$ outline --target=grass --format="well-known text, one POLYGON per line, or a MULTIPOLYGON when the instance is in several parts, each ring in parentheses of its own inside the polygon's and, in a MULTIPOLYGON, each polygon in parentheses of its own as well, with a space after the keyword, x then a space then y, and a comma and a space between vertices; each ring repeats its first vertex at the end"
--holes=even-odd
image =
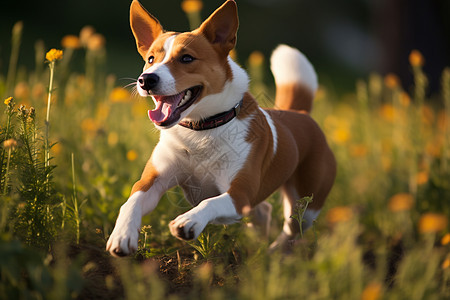
MULTIPOLYGON (((0 95, 7 99, 0 125, 1 150, 0 261, 0 299, 56 299, 87 298, 110 299, 200 299, 428 299, 445 299, 450 297, 450 239, 448 223, 450 209, 450 68, 443 72, 441 94, 427 98, 427 80, 421 69, 425 59, 415 52, 410 59, 416 85, 409 92, 402 89, 397 76, 372 74, 367 80, 358 80, 354 92, 338 98, 329 87, 320 86, 312 114, 324 130, 338 160, 338 177, 324 209, 312 228, 294 242, 291 255, 267 254, 268 243, 244 226, 246 221, 230 226, 209 226, 197 241, 184 243, 171 236, 168 227, 170 221, 189 207, 178 187, 166 194, 154 212, 144 218, 139 252, 132 258, 112 259, 104 250, 106 239, 111 232, 120 206, 124 202, 158 139, 158 135, 146 117, 146 111, 150 105, 146 99, 133 97, 113 76, 104 74, 106 50, 98 33, 94 42, 89 43, 73 39, 65 46, 62 60, 54 63, 54 78, 49 86, 50 71, 43 68, 45 50, 37 53, 36 70, 16 73, 17 57, 13 53, 7 79, 0 73, 0 95), (86 72, 77 74, 71 71, 71 57, 76 50, 86 57, 86 72)), ((263 106, 270 106, 274 87, 262 84, 264 57, 255 53, 246 66, 253 78, 251 90, 263 106)), ((270 240, 274 239, 282 226, 281 206, 275 193, 269 200, 274 208, 270 240)), ((20 42, 16 26, 12 43, 20 42)), ((303 214, 300 206, 296 217, 301 223, 303 214)))

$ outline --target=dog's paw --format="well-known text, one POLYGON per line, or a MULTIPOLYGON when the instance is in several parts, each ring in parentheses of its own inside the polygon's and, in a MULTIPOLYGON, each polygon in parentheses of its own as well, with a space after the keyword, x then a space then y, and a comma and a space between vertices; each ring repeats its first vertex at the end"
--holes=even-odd
POLYGON ((205 227, 204 221, 197 219, 193 216, 188 214, 184 214, 179 216, 174 220, 169 223, 169 227, 172 235, 179 239, 184 240, 192 240, 198 237, 205 227))
POLYGON ((118 228, 116 227, 113 231, 109 238, 107 242, 106 249, 112 255, 116 257, 128 256, 132 254, 137 251, 138 247, 138 243, 139 231, 137 230, 129 230, 118 228))

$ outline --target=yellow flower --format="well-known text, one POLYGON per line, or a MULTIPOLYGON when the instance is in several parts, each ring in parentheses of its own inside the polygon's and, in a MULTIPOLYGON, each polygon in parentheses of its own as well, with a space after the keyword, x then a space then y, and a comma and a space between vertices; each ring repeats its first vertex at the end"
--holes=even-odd
POLYGON ((329 210, 326 216, 327 222, 331 225, 338 223, 346 222, 352 219, 353 215, 353 212, 351 208, 346 206, 338 206, 340 207, 335 207, 329 210))
POLYGON ((419 225, 418 225, 420 233, 433 233, 441 231, 447 228, 448 220, 446 216, 442 214, 434 213, 427 213, 423 215, 422 215, 419 221, 419 225))
POLYGON ((417 173, 416 178, 416 182, 418 185, 422 185, 428 182, 429 178, 429 174, 428 171, 424 170, 417 173))
POLYGON ((95 51, 103 49, 104 46, 106 41, 103 35, 96 33, 89 37, 89 38, 87 42, 87 48, 90 50, 95 51))
POLYGON ((380 283, 376 282, 371 282, 373 283, 368 284, 363 291, 361 296, 361 300, 376 300, 380 298, 382 290, 382 286, 380 283))
POLYGON ((364 157, 367 155, 368 151, 369 150, 367 146, 363 144, 358 144, 356 145, 352 145, 350 148, 350 155, 353 157, 364 157))
POLYGON ((17 141, 13 139, 8 139, 3 142, 3 147, 6 149, 15 149, 17 146, 17 141))
POLYGON ((13 103, 13 97, 9 97, 5 99, 4 102, 5 105, 9 105, 13 103))
POLYGON ((51 152, 52 150, 53 154, 57 155, 61 153, 62 149, 62 145, 59 143, 54 144, 51 148, 51 152))
POLYGON ((331 138, 336 144, 345 144, 350 138, 350 132, 347 128, 343 127, 333 130, 331 138))
POLYGON ((385 76, 384 81, 386 86, 391 89, 397 88, 399 85, 400 81, 397 75, 390 73, 385 76))
POLYGON ((403 211, 410 210, 414 204, 414 199, 412 195, 407 193, 398 193, 390 198, 388 205, 389 210, 393 212, 398 212, 403 211))
POLYGON ((46 53, 46 59, 50 62, 62 59, 63 55, 63 51, 62 50, 52 49, 46 53))
POLYGON ((84 132, 93 132, 97 130, 98 128, 97 122, 93 119, 91 118, 87 118, 81 121, 81 127, 84 132))
POLYGON ((409 61, 412 67, 422 67, 424 64, 424 58, 421 53, 417 50, 412 50, 409 56, 409 61))
POLYGON ((61 45, 65 48, 78 49, 80 46, 80 40, 77 36, 73 35, 65 35, 61 41, 61 45))
POLYGON ((400 95, 399 100, 400 104, 404 107, 409 107, 411 101, 410 97, 407 92, 402 92, 400 95))
POLYGON ((113 146, 114 146, 118 143, 119 139, 119 137, 117 133, 116 132, 113 132, 109 133, 107 140, 108 140, 108 145, 113 146))
POLYGON ((84 26, 81 30, 79 35, 80 43, 85 47, 87 47, 88 41, 93 34, 94 36, 95 30, 92 26, 87 25, 89 26, 84 26))
POLYGON ((396 114, 395 109, 392 105, 388 104, 384 104, 380 109, 380 113, 383 118, 388 121, 394 121, 395 115, 396 114))
POLYGON ((126 155, 127 159, 127 160, 132 161, 136 160, 138 156, 137 152, 133 150, 129 150, 131 151, 128 151, 126 155))
POLYGON ((201 0, 184 0, 183 2, 182 0, 181 6, 182 10, 186 13, 191 13, 198 12, 203 8, 203 4, 201 0))
POLYGON ((127 102, 130 100, 131 96, 130 92, 124 88, 120 87, 116 87, 110 92, 109 97, 110 101, 115 102, 127 102))
POLYGON ((253 66, 259 66, 263 64, 264 60, 264 56, 261 52, 257 51, 254 51, 250 54, 249 59, 249 64, 253 66))
POLYGON ((16 99, 20 99, 21 103, 24 99, 28 99, 30 94, 30 90, 28 84, 24 82, 20 82, 15 86, 14 91, 14 96, 16 99))
POLYGON ((450 233, 448 233, 444 235, 441 240, 441 245, 446 245, 450 243, 450 233))
POLYGON ((450 258, 446 258, 442 264, 442 269, 445 269, 443 270, 450 268, 450 258))

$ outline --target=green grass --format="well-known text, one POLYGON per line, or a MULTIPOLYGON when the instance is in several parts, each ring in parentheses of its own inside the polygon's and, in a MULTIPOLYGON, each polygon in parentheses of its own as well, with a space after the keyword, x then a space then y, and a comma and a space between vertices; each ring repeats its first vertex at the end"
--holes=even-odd
MULTIPOLYGON (((114 76, 104 74, 106 48, 64 49, 64 58, 56 63, 50 109, 47 119, 49 71, 44 62, 45 51, 37 49, 37 69, 16 73, 16 61, 10 64, 9 78, 0 73, 0 94, 5 99, 13 95, 15 101, 4 105, 5 114, 0 118, 1 167, 0 187, 0 299, 68 299, 73 298, 126 299, 301 299, 444 299, 450 297, 450 251, 448 219, 450 210, 450 69, 444 70, 441 95, 425 98, 427 85, 420 64, 411 68, 417 82, 410 95, 403 91, 393 75, 383 78, 374 73, 368 79, 357 81, 355 91, 339 98, 322 85, 314 103, 313 115, 324 130, 338 160, 338 177, 325 207, 312 229, 303 233, 303 238, 293 242, 292 254, 267 253, 268 243, 244 226, 246 221, 230 226, 208 226, 197 241, 185 244, 170 235, 168 223, 179 214, 190 208, 178 187, 166 193, 154 212, 144 218, 139 252, 132 258, 113 259, 103 250, 120 208, 127 198, 133 183, 138 179, 159 135, 145 115, 151 105, 148 100, 132 96, 114 76), (86 56, 86 73, 71 72, 71 56, 75 50, 86 56), (12 139, 18 143, 13 147, 3 142, 12 139)), ((251 90, 263 106, 270 106, 274 87, 264 85, 261 60, 250 60, 247 66, 253 78, 251 90)), ((274 239, 282 227, 282 208, 275 193, 269 200, 274 208, 270 240, 274 239)), ((302 211, 296 216, 301 223, 302 211)))

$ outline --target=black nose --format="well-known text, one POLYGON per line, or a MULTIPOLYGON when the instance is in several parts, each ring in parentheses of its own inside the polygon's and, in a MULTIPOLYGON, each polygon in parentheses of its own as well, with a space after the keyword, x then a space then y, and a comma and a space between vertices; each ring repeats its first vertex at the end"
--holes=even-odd
POLYGON ((153 73, 145 73, 147 74, 142 74, 138 79, 139 86, 144 90, 148 91, 154 89, 157 85, 159 81, 159 76, 153 73))

